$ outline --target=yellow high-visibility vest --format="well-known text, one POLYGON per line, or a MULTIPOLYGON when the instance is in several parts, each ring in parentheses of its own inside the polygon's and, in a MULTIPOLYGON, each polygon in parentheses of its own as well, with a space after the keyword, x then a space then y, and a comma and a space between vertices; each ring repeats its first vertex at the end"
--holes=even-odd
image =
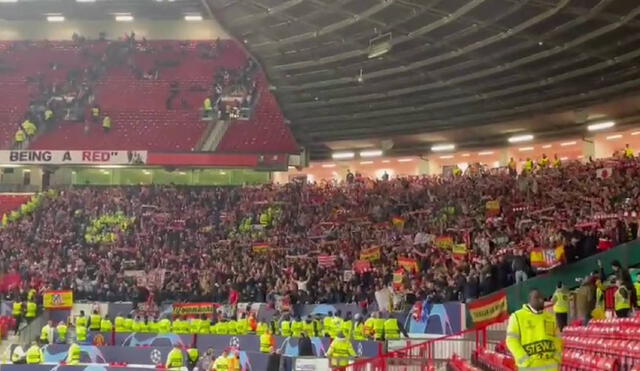
POLYGON ((568 313, 569 309, 569 295, 566 291, 561 289, 557 289, 554 293, 552 298, 555 302, 553 309, 554 313, 558 313, 562 314, 564 313, 568 313))
POLYGON ((629 290, 625 287, 621 286, 616 290, 615 297, 615 310, 617 311, 621 310, 630 309, 631 308, 630 295, 629 290), (626 294, 626 298, 622 293, 622 289, 626 294))
POLYGON ((509 318, 506 343, 515 360, 519 370, 536 369, 541 369, 554 371, 558 369, 562 356, 562 342, 558 335, 558 331, 554 315, 548 312, 542 311, 538 313, 531 310, 529 306, 525 304, 523 308, 513 313, 509 318))

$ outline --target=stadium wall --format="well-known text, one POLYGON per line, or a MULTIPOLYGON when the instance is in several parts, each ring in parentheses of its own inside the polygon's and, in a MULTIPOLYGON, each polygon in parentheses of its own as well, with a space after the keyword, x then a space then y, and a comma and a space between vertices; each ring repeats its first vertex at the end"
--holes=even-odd
POLYGON ((228 35, 216 21, 206 20, 199 22, 175 21, 158 21, 142 20, 131 22, 99 21, 77 21, 69 20, 61 23, 49 23, 41 21, 0 21, 0 40, 70 40, 74 33, 92 39, 98 39, 100 32, 105 32, 107 39, 116 39, 120 38, 134 30, 137 38, 168 40, 210 40, 218 38, 229 38, 228 35))

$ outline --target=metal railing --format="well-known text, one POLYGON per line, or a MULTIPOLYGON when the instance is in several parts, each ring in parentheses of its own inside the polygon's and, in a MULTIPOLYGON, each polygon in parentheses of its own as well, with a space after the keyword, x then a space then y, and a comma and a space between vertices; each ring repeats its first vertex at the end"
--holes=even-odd
POLYGON ((46 312, 43 312, 24 327, 19 330, 18 340, 19 344, 26 345, 40 336, 41 330, 46 324, 50 315, 46 312))
POLYGON ((464 359, 470 359, 477 349, 486 347, 490 342, 487 336, 487 327, 483 328, 466 330, 456 334, 444 336, 426 341, 421 341, 417 344, 409 345, 374 358, 357 361, 341 369, 347 371, 421 371, 445 368, 447 363, 455 354, 464 359))

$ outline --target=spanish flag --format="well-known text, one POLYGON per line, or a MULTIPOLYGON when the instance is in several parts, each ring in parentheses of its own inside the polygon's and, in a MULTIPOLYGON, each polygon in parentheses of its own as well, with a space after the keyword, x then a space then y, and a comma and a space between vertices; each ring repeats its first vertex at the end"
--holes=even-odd
POLYGON ((418 264, 416 260, 414 259, 409 258, 405 257, 399 257, 397 260, 398 265, 406 270, 410 272, 418 272, 419 270, 418 264))
POLYGON ((405 225, 406 219, 403 218, 399 216, 397 216, 392 218, 392 225, 398 229, 403 229, 404 225, 405 225))
POLYGON ((269 251, 270 245, 266 243, 254 243, 252 247, 254 253, 265 253, 269 251))
POLYGON ((367 260, 372 262, 380 259, 381 255, 380 247, 378 246, 376 247, 372 247, 361 251, 360 255, 360 259, 363 260, 367 260))

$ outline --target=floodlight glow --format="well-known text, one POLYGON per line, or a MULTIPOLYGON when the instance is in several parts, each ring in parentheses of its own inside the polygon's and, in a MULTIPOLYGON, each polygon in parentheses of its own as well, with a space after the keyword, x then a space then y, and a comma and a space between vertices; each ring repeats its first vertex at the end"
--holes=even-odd
POLYGON ((63 22, 65 21, 65 17, 60 15, 49 15, 51 16, 47 16, 46 18, 48 22, 63 22))
POLYGON ((455 149, 455 145, 453 144, 438 144, 440 145, 435 145, 431 147, 431 150, 435 152, 446 151, 450 151, 455 149))
POLYGON ((332 159, 352 159, 355 157, 355 153, 353 152, 337 152, 332 154, 332 159))
POLYGON ((530 141, 534 139, 534 136, 530 134, 524 134, 526 135, 521 135, 515 136, 508 138, 508 142, 511 143, 516 143, 530 141))
POLYGON ((135 18, 131 15, 117 15, 116 14, 115 19, 117 22, 127 22, 135 20, 133 19, 135 18))
POLYGON ((359 152, 360 157, 367 158, 373 157, 377 157, 382 156, 383 152, 382 150, 363 150, 359 152))
POLYGON ((592 124, 587 126, 588 131, 595 131, 607 129, 612 127, 616 125, 614 121, 606 121, 600 123, 592 124))

